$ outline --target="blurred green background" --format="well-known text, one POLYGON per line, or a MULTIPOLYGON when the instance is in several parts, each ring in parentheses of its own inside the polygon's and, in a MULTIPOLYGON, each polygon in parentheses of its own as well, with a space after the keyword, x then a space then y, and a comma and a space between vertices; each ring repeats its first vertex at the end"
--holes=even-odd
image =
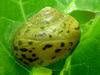
POLYGON ((100 14, 100 0, 1 0, 0 3, 0 75, 100 75, 100 14), (22 22, 36 13, 41 9, 47 6, 50 6, 57 9, 59 11, 63 13, 72 15, 74 17, 79 21, 81 29, 81 36, 80 41, 78 45, 75 49, 73 53, 68 58, 64 59, 63 60, 50 65, 46 67, 34 67, 34 66, 31 68, 24 66, 17 62, 12 53, 11 43, 13 35, 18 27, 20 26, 22 22))

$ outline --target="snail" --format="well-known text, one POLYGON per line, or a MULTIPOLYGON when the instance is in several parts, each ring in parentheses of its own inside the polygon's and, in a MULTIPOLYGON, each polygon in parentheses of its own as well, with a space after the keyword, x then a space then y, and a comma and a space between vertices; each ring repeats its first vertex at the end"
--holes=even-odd
POLYGON ((41 9, 38 13, 29 18, 27 22, 22 25, 16 32, 13 41, 13 52, 16 58, 19 60, 24 64, 29 65, 47 65, 57 61, 63 58, 67 55, 69 55, 72 51, 72 50, 77 44, 79 40, 80 36, 80 30, 79 23, 76 19, 69 15, 62 13, 51 7, 46 7, 42 9, 41 9))

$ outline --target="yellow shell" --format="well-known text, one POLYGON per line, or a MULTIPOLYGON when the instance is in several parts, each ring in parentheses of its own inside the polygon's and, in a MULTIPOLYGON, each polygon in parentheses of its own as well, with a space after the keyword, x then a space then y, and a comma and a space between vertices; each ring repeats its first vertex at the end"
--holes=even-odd
POLYGON ((72 16, 63 14, 64 13, 59 12, 55 9, 50 7, 46 7, 39 11, 36 15, 35 15, 30 18, 29 19, 27 23, 23 24, 21 28, 16 32, 13 42, 14 55, 21 61, 25 64, 30 65, 47 65, 56 61, 63 58, 65 56, 69 54, 76 45, 79 40, 80 34, 80 30, 78 21, 73 18, 72 16))

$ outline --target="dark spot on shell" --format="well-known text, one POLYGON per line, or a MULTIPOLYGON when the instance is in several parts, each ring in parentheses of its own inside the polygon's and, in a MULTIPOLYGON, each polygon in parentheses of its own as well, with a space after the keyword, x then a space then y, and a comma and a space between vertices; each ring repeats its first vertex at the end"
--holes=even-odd
POLYGON ((67 33, 70 33, 69 29, 68 31, 67 29, 67 33))
POLYGON ((70 46, 74 45, 73 44, 73 42, 69 42, 70 46))
POLYGON ((64 23, 64 28, 66 25, 66 23, 64 23))
POLYGON ((33 50, 29 50, 30 54, 32 51, 33 50))
POLYGON ((57 33, 62 33, 64 31, 62 30, 57 33))
POLYGON ((79 26, 74 29, 76 30, 80 29, 79 28, 79 26))
POLYGON ((57 52, 61 51, 61 49, 57 49, 56 48, 55 53, 59 53, 57 52))
POLYGON ((18 53, 16 53, 16 56, 18 56, 18 53))
POLYGON ((29 28, 26 30, 25 31, 26 33, 29 32, 29 28))
POLYGON ((31 41, 29 41, 28 44, 31 45, 34 43, 31 41))
POLYGON ((18 59, 21 61, 23 61, 23 59, 21 58, 18 59))
POLYGON ((37 54, 33 53, 32 56, 35 57, 36 55, 37 54))
POLYGON ((53 56, 52 58, 51 56, 51 59, 55 59, 56 57, 57 56, 53 56))
POLYGON ((61 47, 64 47, 65 45, 65 43, 63 41, 61 44, 61 47))
POLYGON ((14 46, 14 50, 18 50, 18 47, 16 46, 14 46))
POLYGON ((39 58, 38 57, 33 59, 31 58, 27 58, 28 61, 31 62, 38 60, 39 58))
POLYGON ((26 59, 26 55, 24 54, 20 55, 25 59, 26 59))
POLYGON ((33 59, 31 58, 26 59, 31 62, 33 62, 33 59))
POLYGON ((49 38, 52 38, 52 35, 49 35, 49 38))
POLYGON ((18 42, 18 45, 22 45, 22 41, 20 39, 18 42))
POLYGON ((34 49, 36 48, 31 48, 34 49))
POLYGON ((25 61, 23 61, 23 63, 29 65, 27 64, 30 64, 25 61))
POLYGON ((35 61, 39 59, 38 57, 33 59, 34 58, 27 58, 25 54, 22 54, 22 57, 30 62, 31 62, 35 61))
POLYGON ((25 48, 20 48, 21 51, 26 52, 28 50, 25 48))
POLYGON ((64 29, 66 27, 66 23, 64 23, 62 28, 64 29))
POLYGON ((40 27, 40 29, 44 29, 46 27, 40 27))
POLYGON ((47 48, 49 48, 53 46, 50 44, 48 44, 44 46, 43 49, 44 50, 47 48))
POLYGON ((45 50, 45 48, 42 49, 45 50))

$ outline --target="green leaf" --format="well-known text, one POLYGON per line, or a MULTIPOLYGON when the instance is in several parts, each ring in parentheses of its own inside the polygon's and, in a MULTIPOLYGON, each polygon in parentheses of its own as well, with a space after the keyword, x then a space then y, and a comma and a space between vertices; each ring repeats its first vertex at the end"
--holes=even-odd
POLYGON ((83 10, 83 9, 87 11, 99 12, 100 10, 100 3, 99 5, 100 1, 100 0, 75 0, 75 4, 77 9, 79 10, 83 10))
POLYGON ((100 33, 99 28, 100 30, 99 21, 100 23, 100 18, 99 17, 95 18, 95 16, 99 13, 96 13, 100 11, 100 7, 99 5, 100 1, 98 0, 2 0, 0 3, 0 75, 36 75, 34 74, 39 75, 43 74, 49 75, 53 74, 55 75, 59 75, 60 72, 60 70, 62 75, 84 75, 100 75, 99 71, 100 67, 99 63, 100 63, 99 47, 100 47, 99 41, 100 37, 99 38, 100 33), (67 61, 66 58, 65 58, 62 60, 48 66, 39 68, 37 67, 36 69, 34 66, 31 68, 25 66, 19 63, 13 55, 12 44, 12 39, 17 28, 21 26, 21 24, 25 21, 30 17, 36 13, 45 6, 49 6, 53 7, 66 14, 68 13, 74 17, 79 21, 81 28, 81 37, 79 45, 77 47, 72 55, 67 58, 67 61), (92 25, 91 23, 91 18, 93 21, 92 25), (63 67, 64 63, 65 65, 63 69, 63 67), (53 71, 53 73, 50 72, 53 71), (66 60, 66 62, 64 61, 66 60))
POLYGON ((48 69, 44 67, 39 66, 37 67, 33 67, 33 68, 29 75, 41 75, 39 74, 44 75, 52 75, 52 70, 48 69))
POLYGON ((79 21, 80 25, 83 24, 87 23, 89 20, 94 18, 96 14, 96 13, 88 11, 83 11, 85 10, 81 11, 83 10, 75 10, 71 12, 70 15, 71 15, 79 21))

